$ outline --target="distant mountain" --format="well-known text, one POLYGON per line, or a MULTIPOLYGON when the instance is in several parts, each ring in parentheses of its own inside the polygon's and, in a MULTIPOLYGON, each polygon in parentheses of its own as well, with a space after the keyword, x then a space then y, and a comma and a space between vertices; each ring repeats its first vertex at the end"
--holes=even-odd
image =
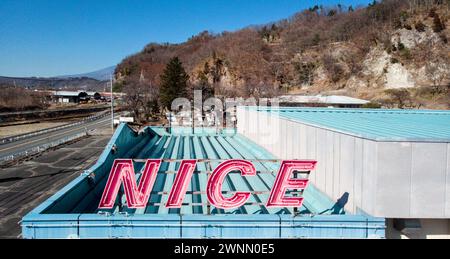
POLYGON ((103 91, 106 87, 107 82, 98 80, 91 78, 86 77, 68 78, 45 78, 29 77, 25 78, 15 77, 4 77, 0 76, 0 86, 14 86, 27 88, 32 89, 41 89, 56 90, 60 89, 75 90, 84 90, 99 91, 103 91))
POLYGON ((101 81, 107 81, 109 80, 111 75, 115 73, 114 72, 116 68, 116 66, 112 66, 100 70, 88 73, 73 75, 58 76, 57 78, 61 78, 65 79, 70 78, 90 78, 95 79, 101 81))
POLYGON ((105 89, 106 85, 110 78, 110 75, 114 73, 116 65, 96 71, 82 74, 60 76, 48 78, 40 77, 8 77, 0 76, 0 86, 15 86, 33 89, 50 89, 55 90, 59 89, 76 90, 81 90, 102 91, 105 89))

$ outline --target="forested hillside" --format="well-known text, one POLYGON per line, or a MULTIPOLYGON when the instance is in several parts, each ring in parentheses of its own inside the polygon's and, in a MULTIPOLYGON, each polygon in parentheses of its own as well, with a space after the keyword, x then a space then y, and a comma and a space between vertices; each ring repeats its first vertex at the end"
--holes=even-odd
POLYGON ((183 44, 149 44, 140 52, 124 59, 116 69, 117 82, 115 86, 116 90, 131 91, 137 88, 152 94, 157 99, 160 76, 169 60, 178 56, 189 75, 190 88, 212 88, 217 96, 268 97, 286 93, 323 94, 342 94, 368 99, 388 107, 413 108, 450 108, 449 76, 450 72, 449 23, 449 0, 387 0, 379 2, 375 1, 367 7, 359 8, 348 6, 314 6, 287 19, 270 24, 246 28, 233 32, 224 32, 216 35, 206 31, 193 37, 183 44))

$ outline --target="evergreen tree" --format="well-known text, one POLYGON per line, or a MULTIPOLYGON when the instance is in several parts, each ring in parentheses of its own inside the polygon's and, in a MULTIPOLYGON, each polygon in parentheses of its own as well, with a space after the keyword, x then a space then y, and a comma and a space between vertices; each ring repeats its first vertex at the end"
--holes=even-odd
POLYGON ((318 5, 314 5, 316 6, 309 8, 309 11, 312 12, 317 12, 319 10, 319 6, 318 5))
POLYGON ((331 17, 336 15, 337 13, 337 11, 333 9, 329 11, 327 15, 327 16, 331 17))
POLYGON ((313 46, 316 46, 320 44, 321 40, 320 34, 316 33, 315 33, 313 38, 312 41, 313 46))
POLYGON ((171 105, 173 101, 177 98, 182 97, 187 97, 187 90, 189 77, 186 72, 177 56, 168 63, 161 77, 160 100, 161 105, 163 109, 171 109, 171 105))

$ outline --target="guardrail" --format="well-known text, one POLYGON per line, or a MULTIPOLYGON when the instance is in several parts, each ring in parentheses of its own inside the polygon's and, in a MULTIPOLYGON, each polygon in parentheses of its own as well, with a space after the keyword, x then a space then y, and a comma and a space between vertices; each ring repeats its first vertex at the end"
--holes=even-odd
POLYGON ((43 145, 37 146, 25 151, 20 152, 3 157, 0 158, 0 165, 23 158, 38 154, 44 151, 49 149, 63 144, 83 137, 88 135, 88 132, 82 132, 84 133, 79 133, 75 135, 69 136, 43 145))
POLYGON ((6 144, 36 136, 42 135, 48 133, 80 125, 82 125, 100 118, 105 117, 110 113, 108 112, 103 112, 100 114, 98 114, 90 116, 78 122, 68 124, 51 128, 41 130, 33 132, 9 137, 1 138, 0 141, 0 145, 6 144))
POLYGON ((110 105, 108 104, 104 104, 106 105, 100 105, 91 107, 77 108, 78 107, 70 108, 53 109, 49 110, 38 110, 26 111, 12 112, 8 112, 0 113, 0 117, 3 116, 7 116, 22 115, 40 113, 48 113, 61 112, 65 112, 89 110, 93 110, 106 108, 110 108, 110 105))

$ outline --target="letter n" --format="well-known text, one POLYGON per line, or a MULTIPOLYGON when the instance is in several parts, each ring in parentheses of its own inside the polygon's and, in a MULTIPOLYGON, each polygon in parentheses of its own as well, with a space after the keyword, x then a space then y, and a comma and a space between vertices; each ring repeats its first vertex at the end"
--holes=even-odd
POLYGON ((161 164, 161 160, 147 160, 143 170, 139 185, 137 187, 135 172, 132 159, 120 159, 119 160, 115 160, 99 205, 99 209, 109 209, 113 208, 120 188, 123 183, 125 193, 128 207, 134 209, 145 208, 149 199, 159 168, 161 164))

